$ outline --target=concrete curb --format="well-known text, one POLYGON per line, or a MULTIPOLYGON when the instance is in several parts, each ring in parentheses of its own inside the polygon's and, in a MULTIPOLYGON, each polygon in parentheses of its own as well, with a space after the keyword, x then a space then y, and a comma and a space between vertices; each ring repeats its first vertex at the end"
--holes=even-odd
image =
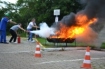
POLYGON ((56 51, 65 51, 78 50, 86 50, 86 47, 62 47, 58 48, 44 48, 41 50, 49 52, 56 51))
POLYGON ((105 49, 101 49, 101 51, 105 51, 105 49))

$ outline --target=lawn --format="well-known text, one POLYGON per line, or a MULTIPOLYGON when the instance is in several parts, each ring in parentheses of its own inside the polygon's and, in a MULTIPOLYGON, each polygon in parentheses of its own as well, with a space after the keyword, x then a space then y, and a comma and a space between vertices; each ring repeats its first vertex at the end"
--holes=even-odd
MULTIPOLYGON (((36 38, 44 47, 48 48, 55 47, 85 47, 89 46, 94 47, 93 45, 87 45, 83 43, 76 43, 75 41, 72 43, 67 43, 67 46, 66 43, 53 43, 49 42, 44 38, 38 37, 36 38)), ((105 50, 105 43, 103 43, 101 47, 102 48, 104 48, 105 50)))
POLYGON ((102 43, 101 48, 104 49, 105 49, 105 43, 102 43))

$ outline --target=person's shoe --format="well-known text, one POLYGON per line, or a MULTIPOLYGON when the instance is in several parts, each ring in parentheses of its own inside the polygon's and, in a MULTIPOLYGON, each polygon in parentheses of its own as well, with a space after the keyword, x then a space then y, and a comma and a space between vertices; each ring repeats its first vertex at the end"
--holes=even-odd
POLYGON ((31 40, 27 40, 30 42, 31 42, 31 40))
POLYGON ((35 42, 35 40, 30 41, 33 42, 35 42))
POLYGON ((2 42, 0 42, 0 43, 4 43, 2 42))
POLYGON ((9 43, 13 43, 11 42, 9 41, 9 43))
POLYGON ((28 41, 31 42, 31 40, 28 41))
POLYGON ((4 44, 10 44, 8 42, 4 42, 4 44))
POLYGON ((17 42, 13 42, 16 43, 17 45, 17 42))
POLYGON ((12 43, 12 41, 9 41, 9 43, 12 43))

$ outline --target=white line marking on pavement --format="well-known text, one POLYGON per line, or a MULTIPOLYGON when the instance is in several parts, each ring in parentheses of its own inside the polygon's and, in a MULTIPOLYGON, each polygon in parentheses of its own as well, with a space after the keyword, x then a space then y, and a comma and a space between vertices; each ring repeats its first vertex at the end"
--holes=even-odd
POLYGON ((34 52, 32 51, 15 51, 11 52, 0 52, 1 53, 23 53, 34 52))
MULTIPOLYGON (((75 59, 71 60, 64 60, 52 61, 45 62, 37 63, 35 63, 39 65, 42 64, 47 64, 51 63, 49 64, 53 63, 66 62, 74 62, 83 60, 85 59, 75 59)), ((105 57, 101 57, 103 58, 91 58, 92 60, 105 59, 105 57)))

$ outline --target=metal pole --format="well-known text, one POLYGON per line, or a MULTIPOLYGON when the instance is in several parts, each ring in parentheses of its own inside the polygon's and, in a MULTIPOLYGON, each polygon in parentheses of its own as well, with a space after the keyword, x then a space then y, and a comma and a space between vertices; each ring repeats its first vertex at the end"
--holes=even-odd
POLYGON ((55 21, 57 25, 58 20, 58 16, 56 14, 55 21))

